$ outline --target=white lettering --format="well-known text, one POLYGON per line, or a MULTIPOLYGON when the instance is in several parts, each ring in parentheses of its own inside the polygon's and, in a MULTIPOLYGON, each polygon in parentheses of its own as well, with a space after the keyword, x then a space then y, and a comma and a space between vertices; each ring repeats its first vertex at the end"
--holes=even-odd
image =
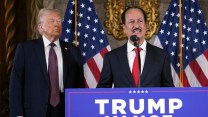
POLYGON ((182 106, 182 101, 179 99, 173 98, 175 99, 169 99, 169 111, 170 115, 172 112, 173 114, 175 109, 180 109, 182 106))
POLYGON ((148 114, 153 114, 153 108, 157 111, 160 107, 160 112, 161 114, 165 113, 165 99, 159 99, 159 100, 156 104, 155 101, 152 99, 148 99, 148 114))
MULTIPOLYGON (((174 114, 174 111, 181 108, 183 104, 183 103, 180 99, 176 98, 171 98, 166 101, 163 97, 162 99, 158 99, 157 101, 153 99, 146 99, 148 100, 142 99, 137 99, 135 102, 135 99, 129 99, 129 103, 125 101, 127 100, 121 99, 114 99, 110 100, 112 101, 111 103, 109 99, 95 99, 95 104, 98 104, 99 106, 99 114, 104 115, 102 114, 106 114, 107 105, 111 106, 112 110, 111 109, 113 115, 120 114, 126 114, 130 111, 132 114, 139 115, 143 117, 146 117, 141 115, 145 112, 145 109, 147 109, 148 114, 152 116, 150 117, 158 117, 158 115, 153 115, 156 111, 160 111, 158 112, 162 115, 163 114, 169 113, 167 114, 174 114), (166 105, 168 107, 169 111, 167 112, 165 111, 166 107, 165 109, 166 105), (145 107, 146 106, 148 107, 145 107)), ((163 115, 163 117, 172 117, 172 115, 163 115)))
MULTIPOLYGON (((162 115, 160 116, 162 117, 172 117, 172 115, 162 115)), ((156 115, 155 115, 151 115, 150 117, 161 117, 156 115)))
POLYGON ((144 110, 144 99, 139 99, 139 109, 136 110, 135 107, 135 103, 134 99, 130 99, 129 102, 130 111, 134 114, 141 114, 144 110))
POLYGON ((102 114, 105 114, 105 104, 108 104, 109 102, 109 100, 107 99, 96 99, 95 102, 95 104, 99 104, 99 108, 100 112, 98 113, 102 114))
POLYGON ((121 114, 126 114, 126 113, 124 109, 126 107, 126 103, 125 100, 119 99, 112 99, 112 114, 117 114, 117 113, 119 110, 121 114))
POLYGON ((172 117, 172 115, 164 115, 161 117, 172 117))

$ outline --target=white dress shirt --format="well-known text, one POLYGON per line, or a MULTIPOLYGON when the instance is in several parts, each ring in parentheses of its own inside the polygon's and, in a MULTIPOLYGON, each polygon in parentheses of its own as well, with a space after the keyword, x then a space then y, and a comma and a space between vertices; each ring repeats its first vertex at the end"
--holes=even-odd
MULTIPOLYGON (((57 46, 54 46, 54 49, 57 56, 58 65, 59 81, 59 88, 60 92, 64 92, 63 83, 63 61, 61 48, 60 43, 58 38, 55 42, 52 42, 57 46)), ((44 44, 45 54, 46 61, 47 65, 47 71, 48 69, 48 63, 49 55, 49 51, 51 47, 49 44, 52 43, 44 36, 42 36, 44 44)))
MULTIPOLYGON (((134 50, 135 46, 130 43, 128 39, 127 46, 127 56, 129 64, 129 66, 132 73, 133 63, 136 56, 136 54, 134 50)), ((146 54, 146 46, 147 44, 146 39, 141 46, 138 47, 143 49, 140 51, 141 68, 141 75, 143 70, 146 54)))

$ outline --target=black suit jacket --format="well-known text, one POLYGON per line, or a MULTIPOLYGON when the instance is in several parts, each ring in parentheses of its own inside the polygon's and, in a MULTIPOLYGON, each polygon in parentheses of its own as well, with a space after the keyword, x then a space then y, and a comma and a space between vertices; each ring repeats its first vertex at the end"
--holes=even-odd
MULTIPOLYGON (((46 60, 45 55, 43 40, 41 37, 40 39, 27 41, 19 44, 16 50, 15 58, 14 59, 14 63, 10 79, 9 99, 10 103, 10 116, 15 117, 21 115, 25 117, 46 117, 49 95, 49 80, 48 76, 46 60)), ((72 45, 70 45, 67 43, 60 41, 61 48, 63 61, 63 80, 64 88, 84 88, 84 79, 82 65, 81 55, 78 49, 72 45)))
MULTIPOLYGON (((146 56, 143 71, 140 77, 140 87, 174 87, 173 82, 172 75, 171 77, 170 59, 168 53, 163 50, 148 43, 147 42, 146 51, 146 56)), ((114 84, 114 87, 136 87, 130 70, 127 55, 127 44, 123 45, 123 46, 113 50, 105 55, 104 60, 103 67, 100 80, 98 83, 97 88, 103 88, 112 87, 112 84, 114 84)))

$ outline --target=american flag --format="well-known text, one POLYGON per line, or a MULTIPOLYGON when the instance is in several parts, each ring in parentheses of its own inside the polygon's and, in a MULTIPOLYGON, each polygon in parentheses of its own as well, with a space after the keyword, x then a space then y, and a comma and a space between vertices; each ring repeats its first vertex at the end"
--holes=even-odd
MULTIPOLYGON (((99 20, 94 7, 93 0, 77 0, 77 9, 78 7, 77 14, 77 20, 78 18, 77 24, 78 46, 81 51, 84 62, 83 69, 84 67, 84 75, 87 86, 87 87, 91 88, 95 88, 100 77, 100 73, 102 69, 103 64, 103 60, 104 54, 111 50, 105 33, 102 27, 100 20, 99 20)), ((75 22, 74 17, 75 19, 75 9, 74 11, 75 5, 75 1, 73 0, 69 0, 66 10, 64 18, 62 31, 63 31, 61 38, 63 41, 75 44, 75 22)))
POLYGON ((182 85, 185 87, 199 87, 208 86, 208 34, 208 29, 203 16, 202 11, 200 8, 197 0, 182 0, 182 45, 179 45, 179 16, 180 18, 179 9, 179 0, 172 0, 167 11, 159 29, 159 31, 154 44, 168 51, 170 55, 171 59, 171 64, 172 74, 175 86, 179 86, 180 81, 179 77, 180 71, 180 67, 182 67, 183 71, 182 85), (182 48, 182 62, 183 66, 180 64, 179 59, 179 46, 183 47, 182 48))

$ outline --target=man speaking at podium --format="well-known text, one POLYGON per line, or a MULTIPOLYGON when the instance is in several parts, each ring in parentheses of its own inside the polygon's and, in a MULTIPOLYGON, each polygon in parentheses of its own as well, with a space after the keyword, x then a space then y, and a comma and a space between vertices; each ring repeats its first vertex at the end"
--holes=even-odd
POLYGON ((131 87, 174 87, 173 80, 171 74, 170 61, 169 54, 165 51, 148 43, 145 39, 146 29, 147 31, 146 24, 146 15, 143 9, 138 7, 128 7, 122 14, 122 18, 123 28, 126 35, 128 39, 128 42, 122 46, 118 48, 113 50, 105 55, 104 59, 103 68, 101 72, 101 76, 97 86, 97 88, 111 88, 114 83, 114 88, 131 87))

